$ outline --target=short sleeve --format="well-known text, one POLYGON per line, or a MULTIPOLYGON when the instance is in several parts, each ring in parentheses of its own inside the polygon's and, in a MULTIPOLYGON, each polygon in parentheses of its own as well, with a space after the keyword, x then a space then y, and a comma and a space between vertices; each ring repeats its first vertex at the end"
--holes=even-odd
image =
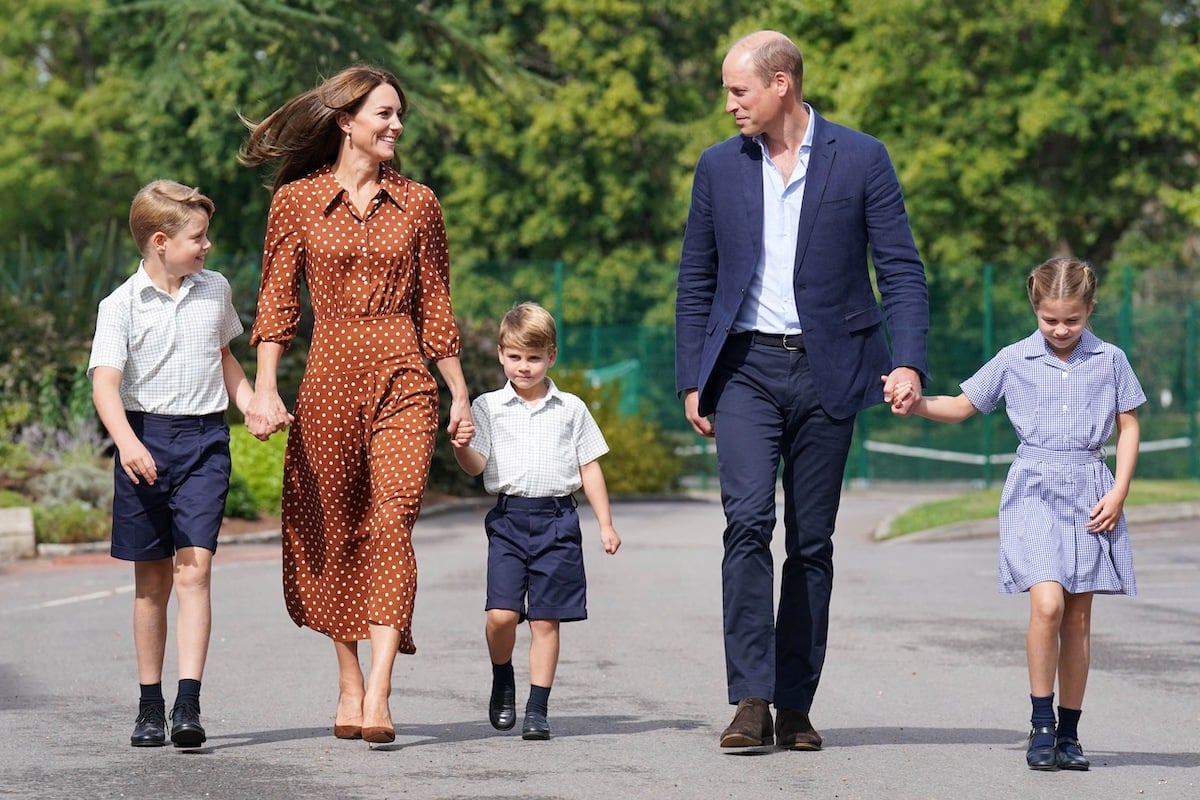
POLYGON ((95 367, 110 367, 124 373, 128 356, 129 327, 130 325, 129 302, 120 300, 120 293, 115 293, 102 301, 99 306, 96 329, 87 371, 88 378, 92 380, 95 367))
POLYGON ((1132 410, 1145 403, 1147 398, 1124 352, 1118 348, 1114 348, 1114 370, 1116 381, 1117 412, 1122 413, 1132 410))
POLYGON ((985 414, 993 413, 1004 393, 1004 383, 1007 372, 1005 352, 1001 351, 976 372, 973 376, 962 382, 960 386, 964 395, 979 412, 985 414))
POLYGON ((468 445, 473 450, 490 459, 492 448, 492 429, 490 409, 486 395, 481 395, 474 400, 471 407, 472 421, 475 431, 468 445))
POLYGON ((578 462, 582 466, 594 461, 608 452, 609 448, 598 425, 590 413, 585 403, 580 399, 576 397, 575 428, 575 444, 578 462))
POLYGON ((244 328, 233 304, 231 287, 224 277, 220 275, 222 292, 222 317, 219 324, 219 337, 222 347, 228 346, 232 340, 244 332, 244 328))

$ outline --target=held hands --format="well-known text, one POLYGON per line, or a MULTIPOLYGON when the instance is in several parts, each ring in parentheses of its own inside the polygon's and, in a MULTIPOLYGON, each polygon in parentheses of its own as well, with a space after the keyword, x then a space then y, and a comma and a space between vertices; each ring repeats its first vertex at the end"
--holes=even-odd
POLYGON ((450 436, 451 444, 454 448, 460 449, 468 446, 475 432, 475 427, 470 412, 470 405, 468 401, 464 400, 452 400, 450 411, 450 417, 447 429, 450 436))
POLYGON ((260 441, 267 441, 274 433, 286 429, 294 420, 294 416, 288 411, 277 392, 256 390, 244 414, 247 430, 260 441))
POLYGON ((889 375, 882 375, 881 380, 884 385, 884 399, 891 407, 892 413, 901 416, 910 416, 921 399, 922 395, 920 379, 915 370, 907 367, 898 367, 889 375))
POLYGON ((1121 515, 1125 498, 1125 495, 1114 488, 1102 497, 1092 508, 1089 514, 1090 518, 1086 525, 1086 529, 1091 533, 1096 534, 1108 532, 1115 530, 1121 515))

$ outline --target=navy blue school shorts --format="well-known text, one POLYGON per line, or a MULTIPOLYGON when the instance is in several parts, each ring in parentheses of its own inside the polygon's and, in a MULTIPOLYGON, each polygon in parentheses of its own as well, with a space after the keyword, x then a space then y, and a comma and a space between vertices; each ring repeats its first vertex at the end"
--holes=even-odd
POLYGON ((574 498, 570 495, 559 498, 527 498, 499 495, 496 506, 488 512, 484 522, 488 540, 488 557, 486 609, 505 609, 520 612, 522 619, 573 621, 586 619, 586 580, 583 560, 581 528, 574 498))
POLYGON ((112 540, 111 553, 114 558, 132 561, 147 561, 172 557, 178 549, 195 546, 215 552, 229 487, 231 468, 228 425, 222 413, 199 416, 160 415, 138 412, 125 412, 133 430, 152 455, 157 468, 157 480, 151 486, 142 479, 135 485, 121 468, 119 458, 115 459, 112 540))

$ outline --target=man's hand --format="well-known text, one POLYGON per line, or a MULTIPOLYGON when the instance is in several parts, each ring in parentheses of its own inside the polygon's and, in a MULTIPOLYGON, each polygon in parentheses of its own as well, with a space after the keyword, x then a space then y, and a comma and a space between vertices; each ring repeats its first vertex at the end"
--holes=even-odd
POLYGON ((700 415, 698 409, 699 401, 698 392, 695 388, 685 391, 683 400, 684 404, 685 417, 699 435, 712 438, 716 435, 713 423, 706 417, 700 415))

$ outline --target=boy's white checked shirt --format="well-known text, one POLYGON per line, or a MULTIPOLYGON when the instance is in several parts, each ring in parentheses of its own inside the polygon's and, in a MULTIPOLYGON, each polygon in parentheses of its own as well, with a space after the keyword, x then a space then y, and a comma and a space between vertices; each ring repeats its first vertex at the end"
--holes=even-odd
POLYGON ((536 406, 532 407, 519 397, 509 382, 503 388, 478 396, 472 404, 472 416, 476 431, 469 446, 487 459, 483 475, 485 488, 489 493, 528 497, 562 497, 581 488, 580 467, 604 455, 609 449, 599 428, 582 400, 575 395, 559 391, 551 380, 547 379, 548 393, 536 406))
POLYGON ((137 271, 100 303, 96 331, 88 367, 89 379, 97 366, 112 367, 122 372, 120 395, 126 410, 169 415, 202 415, 224 411, 228 405, 221 360, 221 350, 244 330, 233 306, 229 284, 221 274, 204 270, 184 278, 180 289, 174 298, 154 285, 141 263, 137 271))

